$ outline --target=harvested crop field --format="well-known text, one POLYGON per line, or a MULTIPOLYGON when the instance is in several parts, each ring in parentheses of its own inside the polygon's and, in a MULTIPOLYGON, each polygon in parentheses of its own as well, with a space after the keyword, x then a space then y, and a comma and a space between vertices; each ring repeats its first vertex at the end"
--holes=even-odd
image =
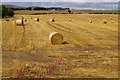
MULTIPOLYGON (((46 66, 51 66, 49 65, 53 64, 56 59, 64 59, 63 64, 59 65, 56 69, 52 70, 50 74, 44 73, 47 74, 41 77, 56 78, 89 78, 87 77, 96 78, 118 78, 118 25, 118 15, 100 14, 56 14, 36 15, 19 15, 19 14, 14 16, 17 18, 23 16, 27 21, 24 22, 24 26, 17 26, 15 23, 15 19, 14 20, 10 18, 9 22, 2 18, 2 65, 3 77, 16 77, 16 70, 21 66, 29 63, 30 64, 34 62, 35 62, 41 66, 38 67, 40 67, 39 71, 44 72, 46 68, 46 66), (62 35, 64 39, 62 44, 60 45, 52 45, 50 41, 49 40, 49 34, 52 32, 58 32, 62 35), (55 17, 55 22, 51 22, 50 19, 52 18, 55 17), (103 19, 104 19, 108 20, 106 24, 103 23, 103 19), (39 18, 39 21, 35 21, 34 18, 39 18), (111 22, 111 18, 112 16, 112 21, 114 21, 115 22, 111 22), (92 23, 90 23, 90 20, 92 20, 92 23), (71 21, 68 19, 71 18, 71 21), (96 19, 93 18, 96 17, 96 19)), ((34 76, 31 77, 40 77, 42 76, 37 76, 34 72, 29 75, 33 74, 34 76)), ((23 77, 25 76, 20 76, 23 77)))

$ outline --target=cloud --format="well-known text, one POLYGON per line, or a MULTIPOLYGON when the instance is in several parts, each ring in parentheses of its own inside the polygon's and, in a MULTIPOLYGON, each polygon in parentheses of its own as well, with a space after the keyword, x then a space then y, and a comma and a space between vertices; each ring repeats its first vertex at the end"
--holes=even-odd
POLYGON ((6 2, 2 4, 15 5, 20 6, 25 7, 23 6, 27 7, 31 6, 46 7, 60 7, 74 9, 87 9, 102 10, 117 10, 118 8, 118 3, 116 2, 6 2))
POLYGON ((2 2, 119 2, 119 0, 2 0, 2 2))

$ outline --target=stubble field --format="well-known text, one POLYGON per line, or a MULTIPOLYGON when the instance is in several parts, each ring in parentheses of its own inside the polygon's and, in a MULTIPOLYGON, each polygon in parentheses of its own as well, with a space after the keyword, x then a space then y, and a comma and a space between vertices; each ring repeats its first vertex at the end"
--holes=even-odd
POLYGON ((21 66, 22 65, 32 62, 36 62, 41 65, 43 66, 41 70, 42 71, 44 71, 44 67, 48 66, 53 63, 57 59, 62 59, 64 60, 64 64, 60 65, 54 72, 49 75, 43 76, 46 77, 52 77, 56 78, 60 77, 69 78, 85 78, 89 77, 96 78, 117 78, 118 76, 118 23, 118 15, 98 14, 48 14, 44 15, 15 15, 15 18, 19 18, 19 17, 23 16, 27 21, 26 21, 23 29, 23 26, 18 26, 15 24, 15 20, 10 19, 10 21, 6 21, 5 19, 2 19, 2 65, 3 77, 14 77, 15 73, 15 70, 21 66), (48 39, 49 35, 52 32, 58 32, 62 34, 64 38, 64 41, 62 45, 52 45, 48 39), (50 18, 52 18, 55 17, 55 22, 49 22, 50 18), (103 19, 107 19, 107 24, 103 24, 103 19), (41 20, 39 21, 35 21, 34 18, 38 18, 41 20), (69 18, 73 19, 71 20, 73 21, 69 21, 69 18), (89 22, 89 20, 92 20, 92 23, 89 22), (96 20, 93 18, 96 17, 96 20), (114 18, 111 20, 111 18, 111 17, 114 18), (111 21, 115 21, 112 23, 111 21))

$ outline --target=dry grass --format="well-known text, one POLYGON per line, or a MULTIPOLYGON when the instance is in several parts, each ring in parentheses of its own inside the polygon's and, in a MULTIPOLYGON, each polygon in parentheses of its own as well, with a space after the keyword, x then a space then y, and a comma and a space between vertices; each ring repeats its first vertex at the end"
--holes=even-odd
POLYGON ((51 77, 66 77, 64 78, 73 77, 78 77, 83 78, 81 77, 108 78, 116 78, 118 74, 117 72, 118 70, 118 52, 117 48, 118 44, 118 20, 117 15, 95 15, 91 14, 92 15, 86 14, 49 14, 47 15, 15 15, 16 18, 22 16, 27 20, 25 23, 24 29, 22 26, 16 26, 14 22, 14 20, 6 21, 3 18, 2 24, 3 22, 2 29, 2 39, 3 45, 2 43, 3 55, 3 77, 8 77, 12 76, 9 71, 11 69, 15 69, 24 63, 28 63, 32 61, 37 62, 41 64, 48 65, 53 62, 57 58, 62 58, 65 60, 65 64, 64 64, 60 67, 59 71, 55 71, 55 75, 48 76, 51 77), (64 38, 64 44, 60 45, 51 45, 50 40, 49 42, 48 37, 50 32, 58 32, 62 34, 64 38), (49 21, 50 18, 55 16, 57 20, 53 23, 49 21), (107 20, 107 24, 104 24, 100 22, 104 19, 103 18, 107 20), (39 22, 33 20, 37 17, 40 19, 39 22), (68 21, 69 17, 75 21, 68 21), (91 20, 94 22, 92 24, 88 21, 91 20), (114 23, 111 23, 111 16, 114 23), (94 16, 96 16, 97 20, 94 20, 94 16), (33 19, 29 19, 32 16, 33 19))

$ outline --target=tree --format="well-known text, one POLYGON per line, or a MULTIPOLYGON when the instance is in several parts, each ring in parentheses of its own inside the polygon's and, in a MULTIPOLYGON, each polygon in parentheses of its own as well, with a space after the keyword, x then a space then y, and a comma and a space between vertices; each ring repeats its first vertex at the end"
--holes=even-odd
POLYGON ((2 7, 2 18, 4 18, 7 14, 8 11, 7 10, 3 4, 2 7))
POLYGON ((14 11, 11 9, 6 8, 4 5, 0 5, 2 6, 2 18, 7 17, 5 16, 13 17, 14 15, 14 11))
POLYGON ((8 9, 7 14, 7 16, 13 17, 14 15, 14 13, 12 9, 8 9))
POLYGON ((71 13, 71 10, 68 10, 69 14, 71 13))
POLYGON ((0 18, 2 18, 2 5, 0 5, 0 18))

